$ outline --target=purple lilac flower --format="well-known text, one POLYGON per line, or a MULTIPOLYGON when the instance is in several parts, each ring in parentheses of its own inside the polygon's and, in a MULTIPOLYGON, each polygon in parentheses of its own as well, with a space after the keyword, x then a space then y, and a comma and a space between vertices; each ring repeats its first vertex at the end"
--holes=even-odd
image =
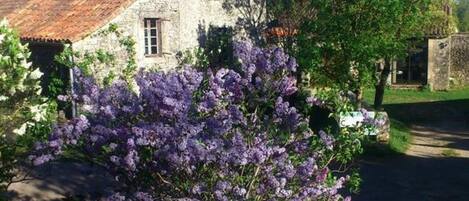
POLYGON ((152 201, 156 200, 148 193, 144 192, 138 192, 136 193, 135 193, 134 197, 135 197, 137 201, 152 201))
POLYGON ((312 96, 310 98, 309 96, 306 100, 307 104, 309 104, 311 106, 318 106, 320 107, 324 105, 324 101, 323 101, 316 97, 312 96))
POLYGON ((47 155, 44 155, 34 158, 33 163, 36 167, 37 166, 41 165, 53 159, 53 156, 49 154, 45 154, 47 155))
POLYGON ((106 198, 105 201, 126 201, 126 197, 120 194, 120 193, 116 193, 106 198))
MULTIPOLYGON (((258 196, 260 200, 294 200, 338 198, 337 192, 346 180, 339 180, 331 187, 325 184, 323 169, 319 170, 317 164, 325 150, 333 148, 333 137, 320 131, 320 137, 325 146, 318 150, 312 149, 309 143, 314 136, 305 117, 288 101, 297 90, 297 85, 294 73, 297 67, 295 59, 288 56, 282 49, 275 47, 263 49, 248 43, 235 42, 233 51, 241 63, 241 68, 201 72, 187 66, 180 70, 168 72, 139 72, 135 78, 139 91, 135 94, 125 81, 117 80, 107 87, 100 87, 93 78, 84 76, 78 69, 74 69, 76 77, 75 94, 70 95, 78 104, 90 110, 88 116, 80 116, 68 122, 56 126, 47 143, 37 143, 36 153, 30 157, 34 164, 38 165, 54 159, 65 148, 79 145, 90 158, 102 160, 114 178, 130 188, 125 189, 125 194, 116 193, 106 200, 154 200, 163 196, 176 200, 202 200, 207 194, 216 200, 244 200, 248 197, 258 196), (177 188, 186 190, 183 199, 170 193, 181 183, 181 177, 187 183, 177 188), (253 177, 255 182, 248 188, 245 181, 252 181, 253 177), (296 188, 297 181, 301 181, 303 188, 296 188), (243 182, 233 178, 244 178, 243 182), (210 177, 200 176, 210 173, 210 177)), ((326 104, 310 97, 307 103, 314 104, 326 104)))
POLYGON ((285 96, 289 96, 297 92, 298 88, 296 86, 296 78, 292 77, 284 77, 281 81, 279 87, 281 91, 281 94, 285 96))
POLYGON ((319 135, 321 140, 324 144, 328 150, 332 150, 333 148, 334 140, 332 136, 321 130, 320 132, 319 130, 319 135))

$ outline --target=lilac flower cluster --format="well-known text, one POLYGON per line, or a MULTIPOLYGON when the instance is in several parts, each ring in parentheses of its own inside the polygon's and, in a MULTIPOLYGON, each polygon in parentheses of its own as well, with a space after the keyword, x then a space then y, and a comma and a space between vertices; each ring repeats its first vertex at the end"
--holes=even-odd
POLYGON ((379 128, 383 127, 386 123, 386 119, 378 115, 378 113, 375 113, 375 115, 371 115, 371 112, 365 109, 366 108, 362 108, 361 107, 360 112, 363 116, 363 122, 366 126, 370 126, 374 128, 379 128))
POLYGON ((30 157, 37 166, 60 154, 65 147, 78 147, 91 158, 104 163, 118 181, 126 185, 126 191, 111 196, 107 200, 160 200, 168 198, 190 200, 341 200, 338 189, 342 188, 346 177, 331 183, 329 168, 322 163, 324 150, 333 150, 334 139, 326 133, 313 134, 305 117, 287 101, 297 90, 294 74, 297 65, 295 59, 290 57, 280 48, 261 49, 248 43, 235 43, 234 51, 241 65, 240 70, 222 69, 217 71, 199 72, 189 67, 182 70, 168 73, 154 72, 140 72, 135 79, 140 93, 134 94, 124 82, 117 82, 106 88, 99 87, 91 78, 84 77, 76 69, 77 83, 76 95, 71 96, 85 108, 85 115, 56 127, 48 142, 37 144, 37 154, 30 157))

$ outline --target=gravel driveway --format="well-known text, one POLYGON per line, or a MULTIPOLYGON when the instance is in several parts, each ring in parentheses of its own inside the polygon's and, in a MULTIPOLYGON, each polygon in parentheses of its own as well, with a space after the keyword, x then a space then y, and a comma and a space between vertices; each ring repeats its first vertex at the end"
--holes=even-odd
POLYGON ((413 141, 405 154, 382 158, 369 158, 362 160, 361 171, 363 181, 361 193, 353 197, 357 201, 468 201, 469 199, 469 100, 463 101, 456 101, 429 103, 393 105, 387 107, 391 117, 404 121, 412 125, 411 128, 413 137, 413 141))

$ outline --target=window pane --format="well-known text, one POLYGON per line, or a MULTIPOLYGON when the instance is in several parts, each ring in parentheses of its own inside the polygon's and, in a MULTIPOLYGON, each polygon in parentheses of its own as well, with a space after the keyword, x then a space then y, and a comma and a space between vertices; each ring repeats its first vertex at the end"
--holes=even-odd
POLYGON ((150 22, 150 26, 153 27, 151 28, 156 27, 156 20, 155 19, 151 19, 150 22))
POLYGON ((157 38, 151 38, 151 45, 157 45, 157 38))
POLYGON ((157 33, 157 30, 155 29, 151 29, 151 35, 152 37, 156 37, 157 33))
POLYGON ((145 55, 148 55, 149 54, 148 49, 149 49, 148 46, 145 46, 145 55))
POLYGON ((144 27, 147 28, 148 26, 148 22, 147 24, 148 20, 145 19, 144 22, 144 27))
POLYGON ((157 51, 157 47, 156 46, 152 46, 151 49, 151 53, 153 54, 157 54, 158 52, 157 51))

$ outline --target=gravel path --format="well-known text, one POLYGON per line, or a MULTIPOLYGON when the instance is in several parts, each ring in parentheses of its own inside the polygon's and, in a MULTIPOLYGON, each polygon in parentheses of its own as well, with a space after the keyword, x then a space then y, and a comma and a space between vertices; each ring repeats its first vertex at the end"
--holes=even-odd
POLYGON ((452 104, 444 103, 433 103, 425 105, 408 105, 392 106, 400 109, 393 117, 401 117, 409 121, 416 119, 411 125, 413 140, 406 154, 383 158, 369 158, 362 160, 361 171, 363 181, 361 193, 353 197, 353 200, 363 201, 469 201, 469 113, 466 100, 465 104, 456 103, 452 104))

